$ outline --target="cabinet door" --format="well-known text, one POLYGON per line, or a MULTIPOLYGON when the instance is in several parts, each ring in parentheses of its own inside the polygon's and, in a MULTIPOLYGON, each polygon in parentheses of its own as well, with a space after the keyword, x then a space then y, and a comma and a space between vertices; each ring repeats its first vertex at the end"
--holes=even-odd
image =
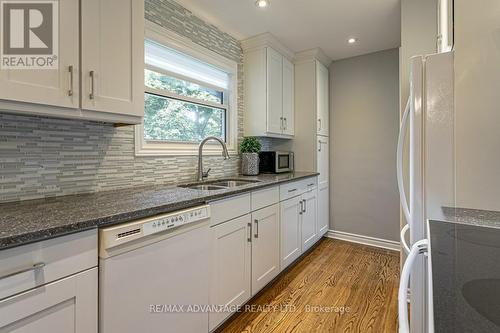
MULTIPOLYGON (((40 69, 28 70, 22 69, 0 70, 0 99, 13 101, 17 101, 72 108, 79 108, 79 91, 78 87, 79 69, 79 30, 77 22, 79 21, 79 0, 66 0, 56 2, 58 6, 58 22, 59 30, 57 48, 58 46, 58 69, 40 69)), ((35 107, 32 112, 38 112, 35 107)), ((77 112, 75 109, 75 117, 77 112)))
POLYGON ((317 238, 317 188, 308 192, 304 193, 302 197, 304 206, 303 208, 301 228, 302 246, 302 252, 306 251, 309 248, 316 242, 317 238))
POLYGON ((318 237, 322 236, 328 231, 329 227, 329 183, 321 183, 318 187, 318 237))
POLYGON ((317 118, 317 134, 328 136, 329 134, 329 73, 327 68, 318 61, 316 61, 316 96, 317 118))
MULTIPOLYGON (((231 306, 236 305, 241 305, 247 301, 251 295, 251 283, 250 279, 251 261, 251 236, 250 232, 251 224, 251 217, 249 214, 239 218, 223 223, 211 228, 211 270, 209 302, 213 305, 231 306)), ((226 312, 211 312, 209 315, 209 327, 211 331, 232 313, 226 312)))
POLYGON ((97 317, 97 287, 98 281, 97 267, 78 274, 59 280, 0 301, 0 332, 23 333, 97 333, 98 326, 97 317))
POLYGON ((281 271, 298 258, 302 252, 300 228, 301 212, 301 197, 299 196, 280 202, 280 218, 281 240, 280 263, 281 271))
POLYGON ((283 57, 283 134, 290 135, 294 135, 294 65, 287 59, 283 57))
POLYGON ((81 21, 82 31, 81 35, 82 55, 81 59, 82 67, 82 109, 135 116, 143 116, 144 110, 144 1, 128 0, 86 0, 81 2, 81 21))
POLYGON ((329 228, 329 142, 329 138, 327 137, 318 136, 317 141, 317 170, 320 174, 318 177, 318 235, 319 237, 325 234, 329 228))
POLYGON ((282 134, 283 118, 283 56, 268 46, 267 51, 267 132, 277 134, 282 134))
POLYGON ((253 224, 252 229, 252 295, 254 295, 272 280, 279 272, 280 263, 279 232, 279 204, 274 205, 258 210, 252 213, 252 220, 253 224))

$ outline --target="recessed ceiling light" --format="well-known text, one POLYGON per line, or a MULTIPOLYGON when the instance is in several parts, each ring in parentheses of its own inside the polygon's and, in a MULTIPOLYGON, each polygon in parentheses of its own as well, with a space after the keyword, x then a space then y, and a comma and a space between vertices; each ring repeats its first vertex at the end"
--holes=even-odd
POLYGON ((359 40, 356 38, 349 38, 348 41, 349 44, 353 44, 357 42, 359 40))
POLYGON ((257 0, 255 3, 257 7, 262 8, 264 8, 268 6, 269 4, 269 0, 257 0))

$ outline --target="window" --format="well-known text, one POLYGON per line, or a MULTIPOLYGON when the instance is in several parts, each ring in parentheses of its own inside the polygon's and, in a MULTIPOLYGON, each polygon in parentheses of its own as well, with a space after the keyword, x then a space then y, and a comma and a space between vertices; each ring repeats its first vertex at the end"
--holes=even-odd
MULTIPOLYGON (((208 136, 215 136, 224 140, 230 151, 235 152, 237 131, 236 112, 236 63, 214 54, 177 36, 172 38, 172 33, 160 33, 150 32, 146 34, 145 47, 145 68, 144 72, 145 82, 145 114, 143 123, 136 131, 136 155, 190 155, 197 154, 198 143, 208 136)), ((220 146, 207 146, 207 153, 220 153, 220 146)))

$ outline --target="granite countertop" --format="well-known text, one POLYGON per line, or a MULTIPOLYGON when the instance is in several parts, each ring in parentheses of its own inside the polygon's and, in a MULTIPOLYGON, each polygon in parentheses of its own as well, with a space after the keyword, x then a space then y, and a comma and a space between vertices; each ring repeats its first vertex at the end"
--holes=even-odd
POLYGON ((446 221, 429 221, 430 231, 433 286, 434 320, 436 333, 477 332, 500 333, 500 267, 500 212, 458 208, 442 208, 446 221))
POLYGON ((177 185, 167 185, 148 187, 140 187, 87 194, 75 195, 0 204, 0 250, 76 232, 109 225, 117 224, 195 206, 219 199, 262 188, 318 175, 318 173, 306 172, 295 172, 284 174, 264 174, 253 177, 238 176, 233 178, 241 179, 260 180, 258 182, 234 188, 208 191, 204 191, 177 187, 177 185))
POLYGON ((448 222, 457 223, 487 227, 500 228, 500 212, 496 211, 483 210, 466 208, 448 207, 442 207, 442 211, 444 216, 444 220, 448 222))

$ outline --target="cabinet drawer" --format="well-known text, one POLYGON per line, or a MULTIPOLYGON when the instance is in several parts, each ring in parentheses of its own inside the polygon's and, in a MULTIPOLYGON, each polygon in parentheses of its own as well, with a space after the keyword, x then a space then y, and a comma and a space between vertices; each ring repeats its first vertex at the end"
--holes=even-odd
POLYGON ((90 268, 97 266, 97 229, 69 235, 0 251, 0 299, 16 294, 35 287, 40 286, 90 268), (37 268, 33 267, 38 264, 37 268))
POLYGON ((247 214, 251 211, 251 203, 250 194, 248 193, 246 194, 217 201, 215 201, 210 203, 211 217, 211 226, 213 226, 240 216, 247 214))
POLYGON ((273 187, 255 191, 251 193, 251 207, 253 211, 275 204, 279 201, 279 188, 277 187, 273 187))
POLYGON ((280 201, 286 200, 295 196, 300 195, 306 191, 317 187, 317 177, 313 177, 305 179, 285 184, 280 186, 280 201))

